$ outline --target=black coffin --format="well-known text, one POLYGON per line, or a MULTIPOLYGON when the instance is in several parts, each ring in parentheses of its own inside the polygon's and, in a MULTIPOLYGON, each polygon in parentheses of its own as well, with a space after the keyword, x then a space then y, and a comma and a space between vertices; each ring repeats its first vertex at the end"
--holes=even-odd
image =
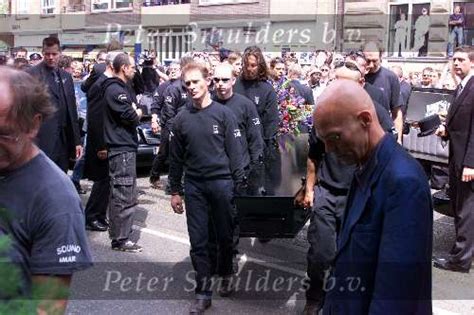
POLYGON ((309 218, 310 210, 308 210, 294 206, 294 197, 281 197, 271 196, 269 197, 237 197, 235 201, 239 213, 240 237, 277 238, 291 238, 296 236, 303 227, 309 218))
POLYGON ((302 179, 305 175, 308 150, 308 133, 302 133, 298 136, 290 135, 279 136, 275 144, 275 153, 269 161, 265 161, 267 173, 261 176, 265 178, 263 189, 266 193, 256 196, 236 196, 235 201, 239 216, 240 232, 240 237, 277 238, 291 238, 297 235, 309 218, 310 211, 294 206, 294 196, 301 187, 302 179))

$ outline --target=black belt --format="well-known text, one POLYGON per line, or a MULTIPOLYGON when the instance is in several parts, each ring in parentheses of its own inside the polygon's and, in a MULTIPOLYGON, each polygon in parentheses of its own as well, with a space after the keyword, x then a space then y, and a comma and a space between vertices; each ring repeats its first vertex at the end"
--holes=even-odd
POLYGON ((345 195, 347 195, 349 191, 349 189, 341 188, 334 187, 322 181, 319 181, 318 184, 322 187, 330 192, 331 194, 340 196, 345 195))

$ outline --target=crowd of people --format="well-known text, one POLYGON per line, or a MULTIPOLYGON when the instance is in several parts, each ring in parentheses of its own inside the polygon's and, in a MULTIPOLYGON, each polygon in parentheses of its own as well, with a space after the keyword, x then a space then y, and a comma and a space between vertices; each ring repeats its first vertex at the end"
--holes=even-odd
MULTIPOLYGON (((430 68, 424 69, 420 78, 405 73, 401 67, 385 68, 382 64, 383 51, 377 43, 368 42, 359 50, 342 53, 317 50, 314 65, 301 65, 291 52, 269 60, 257 46, 247 47, 242 53, 225 51, 194 53, 164 67, 158 64, 153 52, 142 57, 139 64, 116 43, 111 43, 84 75, 84 65, 61 55, 60 42, 55 36, 43 39, 42 61, 34 66, 2 68, 0 104, 0 207, 15 213, 10 223, 0 225, 2 233, 11 234, 30 266, 25 277, 34 281, 50 278, 67 286, 73 273, 92 264, 85 230, 109 232, 112 250, 135 253, 144 250, 131 237, 137 198, 136 156, 138 144, 136 128, 142 118, 149 116, 153 133, 161 133, 161 144, 150 173, 150 184, 157 189, 165 189, 171 196, 171 207, 177 215, 185 212, 191 245, 190 256, 196 275, 196 297, 189 314, 201 314, 212 305, 211 279, 215 274, 221 280, 217 293, 224 297, 232 295, 234 266, 238 251, 239 221, 233 198, 242 195, 258 196, 275 195, 275 183, 281 181, 278 139, 284 133, 298 134, 304 128, 310 133, 305 186, 295 197, 295 204, 313 209, 308 232, 309 244, 305 314, 315 314, 322 309, 325 313, 364 314, 376 312, 431 314, 432 205, 428 180, 419 164, 401 147, 404 118, 411 86, 456 88, 453 104, 436 134, 450 142, 450 182, 456 229, 456 242, 447 258, 436 259, 435 267, 469 273, 473 252, 472 220, 474 165, 473 48, 460 47, 455 50, 449 74, 440 75, 430 68), (94 181, 85 209, 67 175, 69 160, 84 157, 84 177, 94 181), (86 145, 84 150, 80 137, 73 80, 80 80, 88 101, 86 145), (361 277, 365 291, 325 291, 324 286, 328 270, 341 285, 347 277, 361 277), (32 174, 43 181, 30 181, 32 174), (162 178, 169 171, 168 182, 162 178)), ((52 307, 64 308, 63 301, 52 307)))

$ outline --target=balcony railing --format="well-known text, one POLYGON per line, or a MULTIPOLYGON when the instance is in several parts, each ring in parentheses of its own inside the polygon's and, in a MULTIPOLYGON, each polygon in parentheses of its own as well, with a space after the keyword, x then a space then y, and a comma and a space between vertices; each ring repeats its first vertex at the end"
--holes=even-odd
POLYGON ((182 4, 187 4, 191 3, 191 0, 144 0, 142 5, 146 7, 153 6, 173 5, 182 4))
POLYGON ((77 5, 72 5, 64 6, 62 12, 65 13, 83 12, 85 12, 85 8, 86 8, 84 4, 75 4, 77 5))

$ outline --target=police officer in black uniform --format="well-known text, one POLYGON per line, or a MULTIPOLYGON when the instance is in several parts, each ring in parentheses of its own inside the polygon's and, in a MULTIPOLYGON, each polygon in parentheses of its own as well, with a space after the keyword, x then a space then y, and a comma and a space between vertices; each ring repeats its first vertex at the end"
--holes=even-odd
POLYGON ((164 172, 166 168, 165 164, 169 157, 169 137, 175 117, 179 111, 183 109, 185 105, 190 103, 186 90, 180 77, 181 74, 180 69, 184 67, 187 64, 193 61, 193 59, 189 57, 183 57, 181 60, 180 65, 174 64, 171 67, 170 78, 171 82, 164 92, 163 95, 163 104, 161 110, 161 118, 160 123, 161 127, 160 148, 158 154, 153 162, 150 178, 150 182, 154 188, 162 188, 159 182, 160 176, 164 172))
POLYGON ((137 202, 136 179, 136 156, 138 145, 138 139, 136 130, 142 111, 136 107, 136 98, 132 89, 127 83, 133 79, 136 70, 133 58, 122 52, 113 59, 114 77, 106 79, 103 84, 103 91, 106 104, 104 122, 104 139, 107 147, 108 155, 110 184, 111 188, 109 214, 110 226, 109 233, 112 240, 112 250, 135 252, 140 252, 142 248, 130 240, 134 215, 137 202))
POLYGON ((201 64, 191 63, 182 69, 184 82, 192 102, 192 106, 187 106, 177 115, 173 125, 170 146, 170 162, 171 206, 176 213, 183 213, 183 203, 180 195, 183 169, 186 177, 184 181, 187 223, 191 246, 190 255, 193 266, 196 271, 196 299, 190 309, 190 314, 201 314, 211 306, 212 292, 210 286, 212 262, 209 257, 208 241, 209 237, 209 224, 213 225, 218 246, 218 274, 221 278, 221 285, 218 289, 220 295, 227 296, 232 292, 230 277, 232 273, 233 210, 234 184, 237 190, 243 190, 244 171, 242 161, 241 132, 238 128, 234 115, 230 109, 211 100, 208 89, 209 77, 208 69, 201 64))
POLYGON ((265 183, 265 189, 264 193, 271 195, 275 194, 275 189, 279 184, 281 180, 281 166, 279 150, 276 137, 278 130, 279 118, 277 98, 276 92, 268 81, 268 69, 263 55, 259 47, 254 46, 250 46, 244 52, 242 74, 234 86, 234 92, 244 95, 252 101, 255 105, 260 118, 264 143, 264 153, 265 173, 264 177, 265 183))

